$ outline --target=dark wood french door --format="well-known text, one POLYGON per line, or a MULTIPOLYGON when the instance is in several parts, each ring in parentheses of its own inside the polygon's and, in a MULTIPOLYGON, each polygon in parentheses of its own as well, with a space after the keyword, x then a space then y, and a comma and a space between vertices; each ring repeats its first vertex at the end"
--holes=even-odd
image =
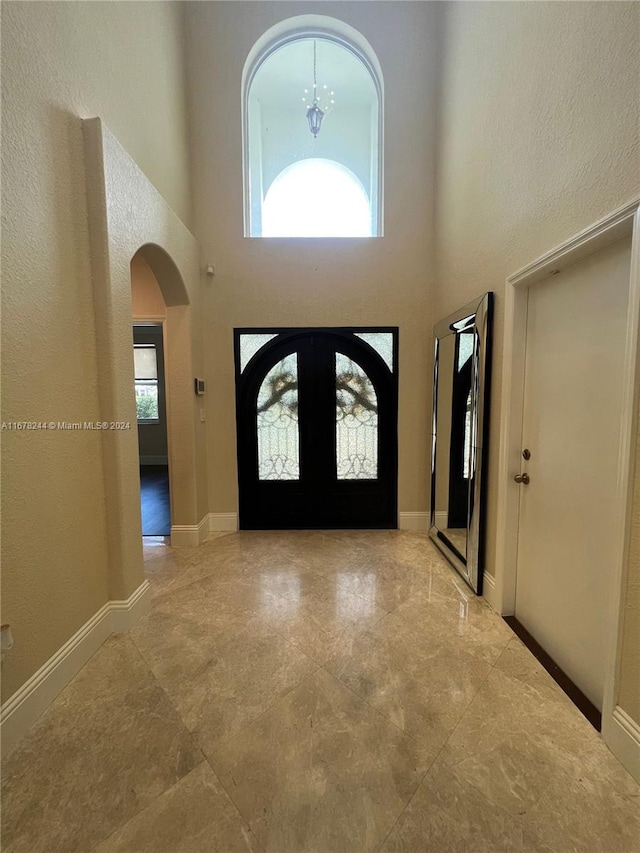
POLYGON ((375 329, 237 329, 235 335, 239 498, 239 520, 241 529, 350 528, 397 528, 397 328, 375 329))

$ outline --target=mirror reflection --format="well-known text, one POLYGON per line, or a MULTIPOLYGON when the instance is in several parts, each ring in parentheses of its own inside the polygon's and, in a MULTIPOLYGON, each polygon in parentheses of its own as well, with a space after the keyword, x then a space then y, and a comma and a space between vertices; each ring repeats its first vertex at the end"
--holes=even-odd
POLYGON ((434 405, 432 467, 432 487, 431 538, 477 593, 481 583, 480 551, 482 543, 480 518, 482 437, 486 409, 485 396, 490 339, 489 335, 492 295, 487 294, 435 326, 434 405))
POLYGON ((436 428, 438 439, 436 450, 435 503, 435 524, 462 558, 466 560, 469 493, 469 482, 473 467, 471 434, 472 430, 471 419, 472 360, 474 345, 474 327, 460 332, 453 331, 439 342, 436 428))

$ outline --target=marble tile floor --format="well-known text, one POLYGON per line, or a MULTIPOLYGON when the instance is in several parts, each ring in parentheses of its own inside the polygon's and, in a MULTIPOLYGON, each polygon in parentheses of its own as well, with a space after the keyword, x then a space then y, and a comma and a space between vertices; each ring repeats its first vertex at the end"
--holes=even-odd
POLYGON ((111 637, 53 704, 2 766, 2 850, 6 853, 116 853, 259 853, 417 853, 532 852, 637 853, 640 849, 640 791, 596 733, 504 623, 465 586, 423 534, 396 531, 220 533, 198 548, 172 549, 163 538, 145 540, 146 571, 154 592, 151 612, 130 634, 111 637))

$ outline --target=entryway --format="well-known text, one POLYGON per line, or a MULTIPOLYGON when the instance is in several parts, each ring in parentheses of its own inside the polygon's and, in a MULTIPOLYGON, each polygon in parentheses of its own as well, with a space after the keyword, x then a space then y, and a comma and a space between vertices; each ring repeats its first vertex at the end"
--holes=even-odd
POLYGON ((245 529, 355 528, 397 528, 397 328, 315 329, 236 329, 235 338, 240 528, 245 529))
POLYGON ((167 434, 163 331, 162 324, 147 323, 133 325, 134 365, 139 454, 140 462, 140 488, 142 527, 142 536, 169 536, 171 528, 167 434))

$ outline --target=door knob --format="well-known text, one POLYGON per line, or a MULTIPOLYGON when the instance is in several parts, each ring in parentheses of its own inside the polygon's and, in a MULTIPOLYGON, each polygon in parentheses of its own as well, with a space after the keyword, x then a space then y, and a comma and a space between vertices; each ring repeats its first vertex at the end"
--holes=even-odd
POLYGON ((529 485, 530 478, 527 472, 522 474, 514 475, 514 481, 519 484, 529 485))

